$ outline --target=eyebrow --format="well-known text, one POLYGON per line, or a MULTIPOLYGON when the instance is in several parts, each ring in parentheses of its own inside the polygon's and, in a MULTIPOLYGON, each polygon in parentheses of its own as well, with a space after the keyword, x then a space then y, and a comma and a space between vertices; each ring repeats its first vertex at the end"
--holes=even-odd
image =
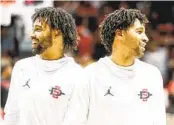
POLYGON ((135 29, 137 30, 144 30, 144 28, 142 27, 138 28, 135 29))
POLYGON ((35 25, 35 27, 37 27, 41 28, 43 27, 39 25, 35 25))
POLYGON ((34 27, 38 28, 42 28, 42 26, 38 25, 33 25, 33 29, 34 27))

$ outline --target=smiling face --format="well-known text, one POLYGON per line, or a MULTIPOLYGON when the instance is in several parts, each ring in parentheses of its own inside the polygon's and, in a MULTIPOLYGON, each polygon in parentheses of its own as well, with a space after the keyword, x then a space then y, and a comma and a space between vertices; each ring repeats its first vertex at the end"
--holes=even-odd
POLYGON ((51 28, 47 23, 45 20, 41 19, 40 20, 39 18, 35 20, 33 24, 33 29, 31 33, 32 46, 32 50, 33 54, 39 54, 43 53, 46 49, 52 46, 52 38, 51 34, 52 32, 51 28))
POLYGON ((122 44, 124 44, 128 49, 134 53, 134 56, 141 57, 144 55, 145 48, 146 44, 148 41, 148 39, 145 33, 145 28, 144 24, 141 24, 141 23, 137 18, 134 23, 126 30, 123 31, 123 37, 122 44))

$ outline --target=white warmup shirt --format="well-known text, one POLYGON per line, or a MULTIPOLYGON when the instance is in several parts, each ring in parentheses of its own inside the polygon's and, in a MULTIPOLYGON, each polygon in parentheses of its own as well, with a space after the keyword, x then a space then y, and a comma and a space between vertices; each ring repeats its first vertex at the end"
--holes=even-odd
POLYGON ((71 97, 71 94, 75 85, 76 84, 82 82, 83 77, 82 74, 82 68, 78 65, 75 62, 71 57, 65 57, 61 59, 54 61, 50 61, 42 60, 39 55, 32 57, 20 60, 15 64, 14 69, 12 75, 11 84, 9 92, 8 98, 5 109, 5 114, 6 112, 5 119, 6 125, 60 125, 67 109, 68 102, 71 97))
POLYGON ((165 107, 164 102, 163 84, 161 75, 158 69, 152 65, 148 64, 136 59, 134 65, 127 67, 123 67, 119 66, 112 62, 109 56, 101 59, 97 62, 89 66, 85 69, 88 76, 88 83, 78 87, 73 95, 69 109, 64 121, 63 125, 166 125, 165 107))

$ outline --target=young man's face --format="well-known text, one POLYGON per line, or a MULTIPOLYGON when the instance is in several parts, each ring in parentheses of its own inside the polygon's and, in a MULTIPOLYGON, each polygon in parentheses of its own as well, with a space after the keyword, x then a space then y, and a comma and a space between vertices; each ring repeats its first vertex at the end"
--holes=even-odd
POLYGON ((46 49, 51 46, 52 46, 52 40, 51 31, 51 27, 49 26, 45 20, 41 19, 38 18, 38 20, 37 18, 33 24, 33 29, 31 33, 32 47, 32 52, 35 54, 40 54, 46 49))
POLYGON ((143 24, 142 25, 138 19, 136 19, 133 25, 124 32, 123 43, 125 45, 136 55, 133 56, 142 57, 144 54, 146 44, 148 41, 148 39, 145 33, 145 26, 143 24))

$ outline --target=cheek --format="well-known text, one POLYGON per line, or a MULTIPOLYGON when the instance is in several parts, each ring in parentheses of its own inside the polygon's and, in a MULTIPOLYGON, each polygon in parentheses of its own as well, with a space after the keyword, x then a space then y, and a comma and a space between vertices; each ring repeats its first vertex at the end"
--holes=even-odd
POLYGON ((42 37, 42 33, 40 32, 36 32, 35 34, 37 39, 40 41, 41 37, 42 37))
POLYGON ((50 32, 46 31, 47 32, 43 32, 42 35, 42 39, 49 40, 50 40, 51 36, 50 32))
POLYGON ((48 39, 49 37, 44 33, 40 33, 42 32, 38 33, 38 36, 39 42, 43 42, 42 43, 49 40, 48 39))
POLYGON ((132 49, 133 48, 137 48, 139 45, 140 40, 138 36, 139 35, 134 34, 130 36, 129 39, 130 42, 129 43, 132 49))
POLYGON ((52 45, 52 40, 50 35, 48 34, 43 34, 40 38, 41 41, 44 46, 48 47, 52 45))

